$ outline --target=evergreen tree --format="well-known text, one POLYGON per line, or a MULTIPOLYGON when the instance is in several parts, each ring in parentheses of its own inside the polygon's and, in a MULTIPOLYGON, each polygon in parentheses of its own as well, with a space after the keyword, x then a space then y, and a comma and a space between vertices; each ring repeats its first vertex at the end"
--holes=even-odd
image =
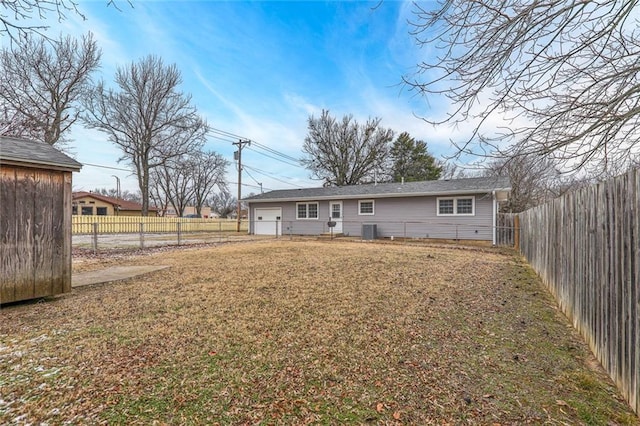
POLYGON ((391 176, 393 181, 398 182, 403 179, 407 182, 416 181, 433 180, 437 180, 440 176, 442 172, 442 167, 428 151, 426 142, 421 141, 417 141, 406 132, 402 132, 394 142, 390 150, 391 162, 391 176))

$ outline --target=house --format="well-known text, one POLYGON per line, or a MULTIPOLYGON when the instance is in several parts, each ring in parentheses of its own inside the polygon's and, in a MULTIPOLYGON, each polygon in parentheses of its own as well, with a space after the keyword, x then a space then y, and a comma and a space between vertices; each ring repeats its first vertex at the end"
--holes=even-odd
POLYGON ((249 232, 253 234, 277 235, 281 234, 304 235, 318 235, 331 231, 336 234, 362 237, 366 239, 379 237, 463 239, 491 241, 495 244, 495 225, 499 202, 506 200, 510 189, 509 178, 497 177, 474 178, 400 183, 366 184, 362 185, 284 190, 276 190, 245 198, 249 208, 249 232))
MULTIPOLYGON (((197 211, 195 206, 185 206, 183 212, 182 217, 197 217, 197 211)), ((212 218, 216 217, 216 213, 212 212, 211 207, 206 206, 202 206, 201 210, 201 214, 200 214, 202 218, 212 218)), ((168 207, 164 212, 163 217, 171 217, 173 218, 178 217, 176 210, 172 207, 168 207)))
MULTIPOLYGON (((87 215, 110 216, 142 216, 142 205, 138 203, 117 198, 115 198, 91 192, 73 192, 72 215, 87 215)), ((157 216, 158 209, 154 207, 149 207, 149 216, 157 216)))
POLYGON ((71 204, 72 172, 78 172, 82 165, 48 144, 24 139, 0 136, 0 304, 56 295, 71 291, 71 204))

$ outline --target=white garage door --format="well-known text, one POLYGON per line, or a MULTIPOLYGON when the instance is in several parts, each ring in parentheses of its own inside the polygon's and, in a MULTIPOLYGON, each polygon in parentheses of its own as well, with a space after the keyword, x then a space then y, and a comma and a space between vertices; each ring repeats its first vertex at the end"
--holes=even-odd
POLYGON ((281 235, 281 226, 282 208, 254 208, 254 222, 255 226, 254 233, 257 235, 281 235))

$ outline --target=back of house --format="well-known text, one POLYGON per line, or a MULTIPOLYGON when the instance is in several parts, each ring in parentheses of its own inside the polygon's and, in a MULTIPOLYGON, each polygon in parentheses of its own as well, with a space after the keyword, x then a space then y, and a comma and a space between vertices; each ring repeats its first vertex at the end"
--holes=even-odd
POLYGON ((249 232, 258 235, 318 235, 329 232, 333 234, 366 238, 434 238, 441 239, 495 241, 496 219, 499 208, 499 203, 506 200, 511 188, 507 177, 482 177, 475 178, 399 183, 391 183, 284 190, 277 190, 249 197, 244 200, 249 206, 249 232))

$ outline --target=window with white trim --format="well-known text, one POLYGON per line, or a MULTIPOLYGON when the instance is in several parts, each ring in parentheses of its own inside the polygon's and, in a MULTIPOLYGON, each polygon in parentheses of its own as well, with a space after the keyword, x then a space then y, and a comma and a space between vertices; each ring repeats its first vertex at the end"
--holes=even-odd
POLYGON ((374 215, 374 200, 359 200, 358 204, 359 208, 358 209, 359 215, 374 215))
POLYGON ((309 203, 297 203, 296 205, 297 219, 318 219, 318 202, 313 202, 309 203))
POLYGON ((437 198, 437 216, 471 216, 475 215, 475 197, 465 196, 467 197, 441 197, 437 198))

